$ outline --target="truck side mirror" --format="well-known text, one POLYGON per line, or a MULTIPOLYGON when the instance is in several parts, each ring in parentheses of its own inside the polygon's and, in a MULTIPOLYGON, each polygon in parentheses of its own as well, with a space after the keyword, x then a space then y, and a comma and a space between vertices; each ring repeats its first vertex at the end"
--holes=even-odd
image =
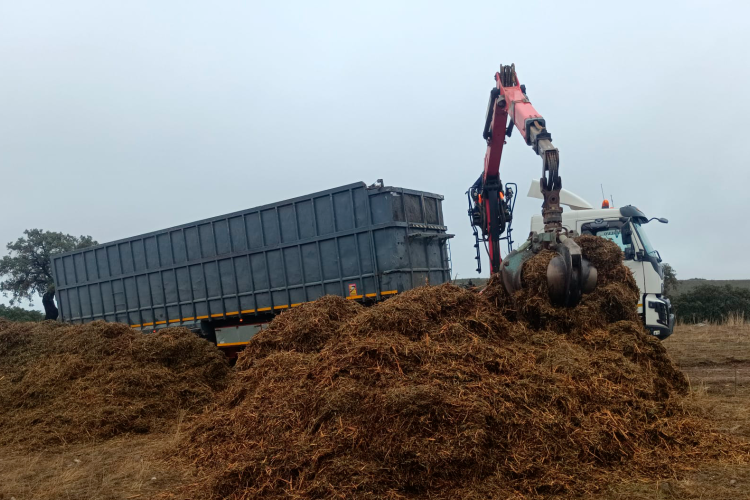
POLYGON ((646 222, 646 223, 656 220, 661 223, 666 224, 668 223, 668 219, 664 218, 660 218, 654 217, 650 219, 646 222))
POLYGON ((625 260, 633 260, 635 256, 635 252, 632 246, 629 246, 625 248, 624 252, 624 256, 625 260))

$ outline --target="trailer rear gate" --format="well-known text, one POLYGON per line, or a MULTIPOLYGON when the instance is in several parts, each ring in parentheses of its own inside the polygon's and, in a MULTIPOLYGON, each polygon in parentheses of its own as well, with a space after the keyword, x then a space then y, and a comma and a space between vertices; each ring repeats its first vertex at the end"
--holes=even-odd
POLYGON ((98 320, 126 323, 135 328, 152 329, 174 324, 192 325, 203 320, 218 320, 278 311, 330 294, 356 299, 377 299, 425 284, 439 284, 450 280, 450 266, 446 241, 451 235, 446 234, 442 211, 442 196, 413 190, 391 187, 368 188, 364 183, 356 183, 297 198, 54 256, 51 260, 61 320, 82 323, 98 320))

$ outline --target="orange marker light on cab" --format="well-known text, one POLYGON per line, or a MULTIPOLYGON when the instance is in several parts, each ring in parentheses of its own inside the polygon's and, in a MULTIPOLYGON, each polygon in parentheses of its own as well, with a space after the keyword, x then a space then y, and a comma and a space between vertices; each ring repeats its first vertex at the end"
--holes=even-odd
POLYGON ((609 208, 609 201, 605 199, 602 203, 602 208, 605 209, 609 208))

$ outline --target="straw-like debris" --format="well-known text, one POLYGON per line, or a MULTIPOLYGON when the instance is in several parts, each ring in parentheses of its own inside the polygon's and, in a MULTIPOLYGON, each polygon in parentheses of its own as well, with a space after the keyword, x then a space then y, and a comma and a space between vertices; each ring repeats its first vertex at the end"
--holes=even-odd
POLYGON ((215 392, 225 387, 230 368, 223 355, 210 344, 184 328, 172 328, 146 335, 120 324, 96 322, 83 325, 69 326, 53 322, 31 323, 16 323, 0 319, 0 444, 20 443, 53 445, 102 439, 125 433, 144 433, 159 430, 182 412, 198 411, 212 401, 215 392))
POLYGON ((269 328, 256 338, 246 349, 243 356, 238 360, 237 369, 242 370, 247 367, 246 363, 262 358, 271 353, 280 351, 293 350, 306 353, 319 351, 330 339, 342 322, 350 319, 363 309, 361 305, 338 296, 323 296, 314 303, 307 303, 288 311, 274 320, 269 328))
POLYGON ((417 288, 369 308, 350 307, 343 299, 327 298, 282 315, 239 356, 237 377, 213 407, 195 419, 180 454, 199 465, 208 479, 194 495, 209 498, 524 498, 592 492, 608 481, 634 474, 653 478, 668 477, 697 459, 732 452, 719 449, 724 439, 712 433, 687 409, 681 396, 688 386, 682 374, 672 365, 659 341, 645 334, 635 313, 638 290, 615 244, 583 236, 579 241, 586 257, 599 269, 599 287, 574 310, 552 307, 547 296, 545 267, 551 256, 543 252, 527 263, 522 275, 526 287, 511 298, 494 279, 481 294, 449 285, 417 288))

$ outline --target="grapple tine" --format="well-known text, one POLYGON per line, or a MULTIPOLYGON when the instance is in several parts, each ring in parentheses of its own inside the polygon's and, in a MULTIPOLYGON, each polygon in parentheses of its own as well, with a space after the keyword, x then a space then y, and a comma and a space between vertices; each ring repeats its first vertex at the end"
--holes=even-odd
POLYGON ((596 287, 597 273, 595 268, 589 264, 587 260, 582 257, 580 248, 571 238, 566 238, 556 249, 558 254, 550 262, 547 269, 547 279, 550 299, 553 305, 573 307, 579 303, 584 293, 589 293, 596 287))

